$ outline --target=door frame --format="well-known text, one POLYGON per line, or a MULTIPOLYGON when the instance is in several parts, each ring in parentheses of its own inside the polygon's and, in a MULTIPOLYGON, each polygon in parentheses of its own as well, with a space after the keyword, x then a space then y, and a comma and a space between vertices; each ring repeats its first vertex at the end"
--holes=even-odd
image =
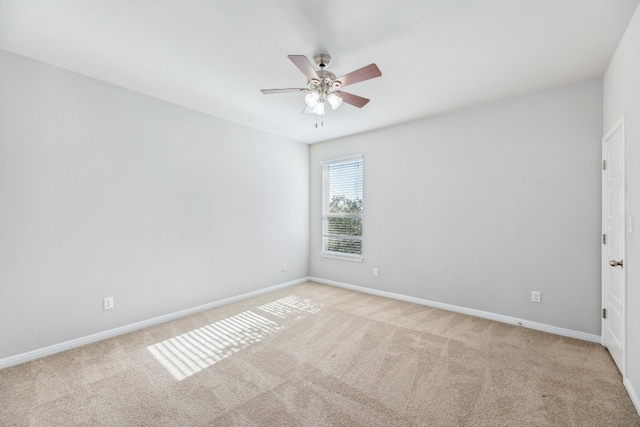
MULTIPOLYGON (((622 133, 622 157, 624 174, 622 178, 623 196, 623 231, 623 247, 622 251, 625 264, 622 272, 623 288, 621 293, 622 297, 622 345, 622 362, 621 373, 623 378, 626 378, 627 348, 626 308, 627 292, 627 266, 626 261, 627 247, 626 238, 628 217, 627 216, 627 174, 628 176, 626 157, 626 113, 609 129, 602 139, 602 159, 606 160, 606 143, 615 133, 621 129, 622 133)), ((606 269, 610 267, 605 244, 601 244, 601 277, 602 309, 607 308, 607 294, 606 269)), ((604 168, 602 168, 602 192, 601 196, 602 212, 602 235, 606 234, 606 219, 607 209, 605 204, 606 200, 607 180, 604 168)), ((607 346, 606 335, 607 320, 601 314, 601 344, 605 347, 607 346)))

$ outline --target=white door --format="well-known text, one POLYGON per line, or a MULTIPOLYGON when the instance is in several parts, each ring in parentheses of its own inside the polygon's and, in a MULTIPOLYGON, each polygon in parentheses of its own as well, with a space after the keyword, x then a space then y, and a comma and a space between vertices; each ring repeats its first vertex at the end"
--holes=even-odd
POLYGON ((603 343, 610 353, 623 376, 625 372, 625 295, 626 291, 625 254, 625 152, 624 116, 606 135, 603 139, 603 229, 602 273, 603 283, 603 343))

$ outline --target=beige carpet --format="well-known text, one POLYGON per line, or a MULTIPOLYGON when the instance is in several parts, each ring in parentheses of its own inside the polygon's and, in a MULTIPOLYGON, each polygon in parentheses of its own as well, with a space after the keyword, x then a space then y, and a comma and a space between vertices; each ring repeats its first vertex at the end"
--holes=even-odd
POLYGON ((623 387, 620 376, 607 352, 599 345, 417 305, 311 283, 307 283, 0 371, 0 426, 47 426, 99 425, 120 426, 294 426, 640 426, 640 419, 623 387))

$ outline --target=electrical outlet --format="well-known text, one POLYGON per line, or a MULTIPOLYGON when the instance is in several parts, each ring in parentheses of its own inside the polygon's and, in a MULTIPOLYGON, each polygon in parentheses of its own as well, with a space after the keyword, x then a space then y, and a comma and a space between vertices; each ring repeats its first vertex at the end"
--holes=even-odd
POLYGON ((108 310, 113 308, 114 306, 114 301, 113 297, 106 297, 108 298, 104 298, 104 310, 108 310))
POLYGON ((540 291, 532 291, 531 294, 531 301, 533 302, 540 303, 541 301, 541 295, 540 291))
POLYGON ((373 274, 376 278, 377 277, 379 276, 379 272, 378 268, 374 268, 373 270, 373 274))
POLYGON ((284 263, 282 265, 282 271, 287 271, 287 265, 288 264, 284 263))

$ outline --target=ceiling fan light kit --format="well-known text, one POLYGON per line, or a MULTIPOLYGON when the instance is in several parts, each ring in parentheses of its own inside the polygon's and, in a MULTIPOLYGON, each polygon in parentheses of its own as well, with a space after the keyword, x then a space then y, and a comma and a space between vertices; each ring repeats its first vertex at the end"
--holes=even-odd
POLYGON ((374 63, 337 78, 335 74, 325 69, 331 62, 331 57, 327 54, 316 54, 313 59, 318 69, 316 70, 305 55, 288 55, 289 59, 294 63, 307 78, 307 88, 265 89, 260 91, 264 94, 269 94, 295 92, 301 92, 306 93, 305 98, 306 107, 302 113, 312 113, 316 115, 316 128, 317 126, 317 116, 322 116, 326 113, 325 102, 329 103, 333 111, 337 109, 345 102, 361 109, 366 104, 371 100, 339 90, 345 86, 381 76, 381 72, 374 63))

